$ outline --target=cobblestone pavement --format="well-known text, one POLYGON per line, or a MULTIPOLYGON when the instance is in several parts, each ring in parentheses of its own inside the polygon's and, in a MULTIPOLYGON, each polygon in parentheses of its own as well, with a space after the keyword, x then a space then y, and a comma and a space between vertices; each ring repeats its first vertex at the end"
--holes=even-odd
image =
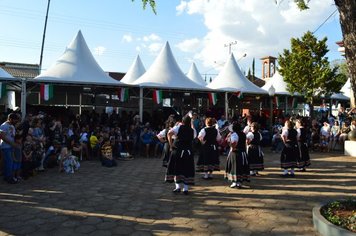
MULTIPOLYGON (((118 235, 281 235, 318 235, 312 224, 312 209, 317 203, 356 195, 356 158, 346 157, 341 154, 312 153, 312 165, 307 172, 297 172, 296 178, 280 178, 279 155, 266 151, 265 161, 266 170, 261 172, 262 176, 253 178, 248 189, 231 189, 223 177, 223 171, 215 173, 215 178, 209 181, 201 179, 200 175, 196 175, 196 186, 192 187, 189 195, 175 195, 171 192, 174 186, 163 181, 165 170, 161 165, 161 159, 136 158, 131 161, 119 161, 117 168, 105 168, 95 161, 83 162, 80 171, 74 174, 58 173, 57 169, 51 169, 34 177, 15 185, 10 185, 0 181, 0 235, 91 235, 95 236, 118 235)), ((226 157, 222 156, 221 161, 223 166, 226 157)))

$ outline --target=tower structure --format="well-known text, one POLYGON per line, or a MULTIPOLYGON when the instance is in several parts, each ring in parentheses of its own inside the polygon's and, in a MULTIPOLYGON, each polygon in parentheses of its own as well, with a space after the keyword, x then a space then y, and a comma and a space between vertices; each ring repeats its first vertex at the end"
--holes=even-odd
POLYGON ((261 57, 262 63, 262 77, 260 78, 264 79, 272 77, 275 73, 276 69, 276 60, 278 59, 272 56, 261 57))

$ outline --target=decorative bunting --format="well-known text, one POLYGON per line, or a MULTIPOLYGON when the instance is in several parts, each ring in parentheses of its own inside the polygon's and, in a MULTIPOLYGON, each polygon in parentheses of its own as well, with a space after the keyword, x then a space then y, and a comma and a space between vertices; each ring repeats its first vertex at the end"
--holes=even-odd
POLYGON ((242 99, 243 97, 243 95, 242 91, 239 91, 234 94, 236 95, 238 99, 242 99))
POLYGON ((129 100, 129 93, 128 88, 120 88, 119 91, 119 98, 121 102, 125 102, 129 100))
POLYGON ((210 104, 215 105, 217 102, 217 94, 215 93, 209 93, 208 96, 209 96, 209 100, 210 104))
POLYGON ((0 83, 0 99, 4 96, 6 95, 6 89, 7 87, 5 83, 1 82, 0 83))
POLYGON ((161 90, 154 90, 153 93, 153 99, 156 104, 159 104, 163 101, 162 92, 161 90))
POLYGON ((41 84, 40 87, 40 96, 42 100, 47 101, 48 101, 53 98, 53 85, 49 84, 41 84))

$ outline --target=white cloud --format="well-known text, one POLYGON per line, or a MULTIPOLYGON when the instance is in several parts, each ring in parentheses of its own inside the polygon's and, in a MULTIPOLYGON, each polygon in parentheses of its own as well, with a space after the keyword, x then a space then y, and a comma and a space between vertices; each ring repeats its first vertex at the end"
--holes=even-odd
POLYGON ((194 39, 188 39, 176 45, 176 47, 180 49, 181 51, 186 52, 195 52, 200 49, 201 49, 200 42, 201 41, 197 38, 192 38, 194 39))
POLYGON ((153 33, 149 35, 143 37, 143 41, 147 42, 154 41, 160 41, 161 39, 159 36, 153 33))
POLYGON ((133 37, 131 35, 127 34, 122 37, 122 41, 125 42, 129 43, 133 41, 133 37))
POLYGON ((197 58, 207 67, 218 67, 214 61, 224 62, 227 59, 229 47, 223 46, 231 42, 237 41, 237 45, 232 45, 231 49, 237 59, 247 52, 247 57, 240 61, 240 64, 245 64, 249 67, 253 58, 258 59, 266 55, 277 56, 284 49, 290 47, 290 41, 291 37, 300 37, 308 30, 312 31, 317 28, 335 8, 333 4, 333 0, 316 0, 310 1, 310 9, 305 11, 300 11, 296 6, 292 0, 284 1, 278 5, 272 0, 263 1, 259 0, 242 0, 238 1, 226 0, 184 0, 176 8, 177 14, 202 15, 207 32, 203 38, 192 41, 188 40, 183 41, 177 44, 178 48, 183 51, 190 46, 197 42, 201 45, 201 50, 192 57, 197 58))
POLYGON ((102 46, 99 46, 94 49, 94 54, 98 56, 100 56, 104 54, 106 50, 106 48, 102 46))
POLYGON ((149 45, 148 44, 148 49, 151 53, 155 54, 161 50, 163 46, 163 44, 161 43, 153 43, 149 45))

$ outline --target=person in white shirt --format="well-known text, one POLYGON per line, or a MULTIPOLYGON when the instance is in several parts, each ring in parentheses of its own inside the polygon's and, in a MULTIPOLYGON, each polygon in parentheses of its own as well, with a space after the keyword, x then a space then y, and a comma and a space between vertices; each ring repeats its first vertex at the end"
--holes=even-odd
POLYGON ((192 149, 192 144, 193 140, 196 136, 196 131, 192 128, 191 119, 189 116, 185 116, 182 123, 180 123, 172 128, 168 133, 168 140, 170 148, 171 154, 170 160, 168 164, 165 179, 166 182, 175 182, 175 188, 172 193, 181 193, 181 184, 183 184, 183 193, 187 196, 189 185, 194 185, 195 170, 194 165, 194 157, 192 149), (176 137, 173 142, 172 137, 174 134, 176 137))
POLYGON ((330 126, 328 122, 324 122, 323 125, 320 130, 320 145, 321 151, 327 151, 327 150, 329 146, 329 138, 331 133, 330 126))
POLYGON ((263 156, 264 158, 264 153, 262 152, 260 144, 262 140, 262 136, 260 132, 259 131, 259 126, 257 122, 253 122, 251 125, 251 131, 246 135, 247 151, 250 170, 251 177, 252 176, 259 176, 258 170, 259 171, 260 171, 264 169, 264 161, 263 156))
POLYGON ((199 172, 204 172, 203 179, 212 179, 213 177, 212 175, 213 171, 219 171, 220 169, 219 152, 218 147, 218 143, 221 139, 221 136, 219 132, 215 127, 215 123, 213 118, 209 117, 205 120, 206 127, 202 129, 199 133, 198 138, 202 144, 199 157, 197 162, 197 166, 196 171, 199 172))
POLYGON ((298 133, 294 128, 294 123, 288 120, 285 123, 285 127, 282 132, 282 139, 285 145, 283 151, 282 149, 281 158, 281 168, 283 169, 283 173, 280 177, 295 177, 294 168, 298 167, 297 166, 297 162, 299 158, 298 137, 298 133), (288 174, 288 170, 290 170, 290 174, 288 174))

